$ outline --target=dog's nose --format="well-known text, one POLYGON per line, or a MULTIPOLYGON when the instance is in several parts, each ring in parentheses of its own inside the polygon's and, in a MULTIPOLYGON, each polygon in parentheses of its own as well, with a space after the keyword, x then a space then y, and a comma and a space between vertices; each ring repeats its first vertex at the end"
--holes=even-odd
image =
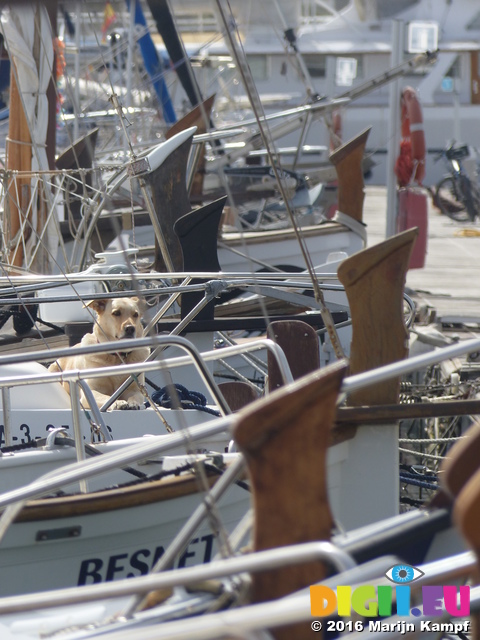
POLYGON ((128 337, 134 337, 135 333, 135 326, 133 325, 129 325, 125 327, 124 332, 125 336, 128 337))

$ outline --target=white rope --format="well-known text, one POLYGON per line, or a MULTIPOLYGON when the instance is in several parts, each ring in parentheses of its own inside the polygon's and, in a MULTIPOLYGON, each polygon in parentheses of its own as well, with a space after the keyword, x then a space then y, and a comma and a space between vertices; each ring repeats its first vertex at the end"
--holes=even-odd
POLYGON ((409 443, 428 444, 442 443, 449 442, 453 442, 471 437, 469 436, 460 436, 456 437, 452 437, 429 439, 430 438, 422 439, 416 439, 418 438, 413 439, 405 438, 401 439, 399 438, 399 442, 409 443))
POLYGON ((400 448, 399 447, 399 451, 415 455, 423 458, 428 458, 436 460, 443 460, 447 457, 445 456, 440 456, 432 454, 423 453, 418 451, 408 449, 400 448))

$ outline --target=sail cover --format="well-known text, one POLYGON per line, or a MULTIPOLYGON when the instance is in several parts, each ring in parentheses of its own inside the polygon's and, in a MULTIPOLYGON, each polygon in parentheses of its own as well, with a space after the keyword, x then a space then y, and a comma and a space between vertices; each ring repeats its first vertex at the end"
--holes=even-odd
MULTIPOLYGON (((1 25, 6 45, 31 138, 31 164, 29 168, 32 172, 49 170, 46 148, 46 140, 49 112, 47 89, 51 79, 54 59, 52 30, 46 7, 40 3, 25 4, 20 2, 2 10, 1 25)), ((38 225, 36 206, 32 206, 28 226, 43 233, 41 244, 48 256, 55 255, 58 242, 58 237, 53 221, 49 216, 47 224, 38 225)), ((38 254, 39 237, 37 233, 30 233, 27 249, 27 253, 38 254)), ((31 194, 37 193, 39 186, 38 178, 31 178, 31 194)), ((45 189, 46 201, 52 200, 50 189, 45 189)), ((28 256, 24 256, 25 266, 30 266, 28 256)), ((15 113, 10 112, 10 118, 16 117, 15 113)), ((33 196, 30 202, 35 203, 33 196)))

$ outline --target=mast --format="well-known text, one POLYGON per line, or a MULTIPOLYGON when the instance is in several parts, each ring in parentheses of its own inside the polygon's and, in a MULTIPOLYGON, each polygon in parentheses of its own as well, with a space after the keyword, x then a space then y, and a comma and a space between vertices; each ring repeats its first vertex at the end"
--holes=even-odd
MULTIPOLYGON (((56 87, 56 78, 53 72, 47 89, 48 111, 48 123, 46 143, 46 149, 48 165, 51 170, 55 169, 56 141, 56 108, 57 104, 56 87)), ((46 6, 53 34, 57 35, 57 18, 58 4, 57 0, 49 0, 46 6)), ((54 52, 53 69, 56 70, 56 60, 57 56, 54 52)))
POLYGON ((145 17, 139 0, 126 0, 128 10, 133 13, 135 25, 142 26, 143 35, 138 40, 138 44, 141 51, 147 73, 148 73, 157 96, 162 106, 163 114, 165 121, 168 125, 174 124, 177 120, 173 106, 162 72, 162 64, 148 29, 145 17))
POLYGON ((157 29, 165 44, 169 56, 192 107, 194 107, 203 100, 201 93, 193 73, 190 67, 185 49, 177 31, 176 25, 170 7, 168 0, 147 0, 151 12, 156 24, 157 29))
POLYGON ((19 267, 23 266, 24 252, 23 245, 16 243, 22 224, 23 213, 30 198, 30 179, 25 177, 14 177, 11 173, 17 171, 26 172, 31 170, 31 140, 30 131, 23 107, 16 76, 15 62, 11 61, 10 84, 10 113, 8 135, 6 146, 7 191, 8 195, 6 202, 6 245, 8 249, 7 260, 9 264, 19 267))
POLYGON ((53 67, 53 38, 52 27, 45 6, 39 2, 12 6, 2 13, 1 23, 6 46, 11 63, 11 89, 9 131, 6 149, 7 184, 6 221, 6 258, 14 267, 34 268, 45 273, 50 270, 49 256, 55 252, 58 244, 58 235, 50 217, 52 197, 49 188, 38 178, 32 176, 37 170, 48 171, 49 165, 47 154, 47 131, 49 123, 49 105, 47 91, 50 84, 53 67))

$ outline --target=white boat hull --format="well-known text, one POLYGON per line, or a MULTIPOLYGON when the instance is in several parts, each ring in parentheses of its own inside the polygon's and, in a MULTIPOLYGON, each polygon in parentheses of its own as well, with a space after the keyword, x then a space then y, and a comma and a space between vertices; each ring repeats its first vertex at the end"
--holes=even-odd
MULTIPOLYGON (((10 595, 107 581, 146 574, 161 556, 200 501, 203 494, 193 493, 173 498, 109 510, 93 506, 82 513, 82 499, 76 501, 72 508, 58 504, 65 499, 52 499, 58 503, 50 508, 45 499, 39 508, 32 506, 23 512, 27 521, 15 522, 9 529, 0 547, 0 596, 10 595), (42 517, 42 510, 51 517, 42 517), (58 516, 65 511, 71 515, 58 516)), ((190 541, 186 550, 177 560, 176 566, 188 566, 209 561, 218 549, 208 524, 204 524, 190 541)), ((244 489, 233 485, 220 502, 219 513, 225 528, 230 532, 250 506, 250 494, 244 489)), ((178 486, 178 478, 169 481, 178 486)))

